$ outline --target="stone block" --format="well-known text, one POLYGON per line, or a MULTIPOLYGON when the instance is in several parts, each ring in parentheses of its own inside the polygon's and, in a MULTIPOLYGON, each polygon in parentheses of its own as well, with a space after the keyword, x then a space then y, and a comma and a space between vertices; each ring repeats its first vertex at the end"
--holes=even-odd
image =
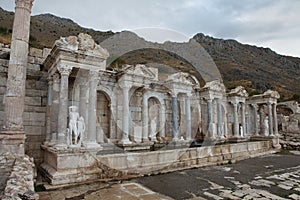
POLYGON ((0 86, 6 86, 7 78, 4 76, 0 76, 0 86))
POLYGON ((26 90, 29 89, 35 89, 36 87, 36 80, 32 80, 28 79, 26 81, 26 90))
POLYGON ((35 48, 30 48, 29 51, 29 55, 35 57, 43 57, 43 50, 35 48))
MULTIPOLYGON (((0 86, 0 95, 4 95, 6 92, 6 87, 4 86, 0 86)), ((2 103, 1 101, 0 104, 2 103)))
POLYGON ((39 135, 46 134, 44 133, 45 129, 45 128, 41 126, 24 126, 25 131, 26 135, 39 135))
POLYGON ((40 71, 40 65, 34 64, 32 64, 28 63, 27 67, 27 71, 28 69, 36 71, 40 71))
POLYGON ((52 49, 47 48, 44 48, 42 53, 42 57, 45 58, 50 54, 51 50, 52 49))
POLYGON ((35 88, 39 90, 43 90, 47 91, 48 89, 48 85, 47 81, 36 81, 36 87, 35 88))
POLYGON ((42 100, 41 102, 41 97, 25 97, 25 105, 34 106, 41 106, 42 100))
POLYGON ((46 97, 47 95, 47 91, 43 90, 30 89, 26 89, 26 96, 31 97, 46 97))

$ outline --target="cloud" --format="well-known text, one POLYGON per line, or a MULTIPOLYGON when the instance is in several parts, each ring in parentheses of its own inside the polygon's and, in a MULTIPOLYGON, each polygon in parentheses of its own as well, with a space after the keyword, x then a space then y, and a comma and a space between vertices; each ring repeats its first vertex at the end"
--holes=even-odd
MULTIPOLYGON (((299 47, 300 23, 300 1, 294 0, 245 0, 241 1, 223 0, 138 0, 125 0, 127 1, 113 0, 108 1, 100 0, 87 0, 83 2, 78 0, 53 0, 49 1, 35 0, 32 14, 51 13, 63 17, 70 18, 82 26, 99 30, 110 30, 115 31, 128 30, 147 27, 154 27, 171 29, 181 32, 190 37, 199 32, 220 38, 233 39, 260 46, 267 45, 276 51, 281 53, 300 56, 296 49, 290 47, 295 47, 295 41, 299 47)), ((14 6, 14 2, 10 0, 1 0, 0 5, 1 7, 12 10, 14 6)))

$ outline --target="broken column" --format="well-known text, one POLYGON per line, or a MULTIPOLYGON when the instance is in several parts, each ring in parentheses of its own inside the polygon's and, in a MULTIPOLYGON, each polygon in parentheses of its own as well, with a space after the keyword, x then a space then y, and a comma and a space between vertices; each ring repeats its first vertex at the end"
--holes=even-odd
POLYGON ((9 62, 7 83, 5 99, 4 98, 5 109, 5 113, 4 126, 1 132, 0 136, 0 140, 1 148, 0 153, 9 151, 15 153, 24 154, 25 134, 23 124, 23 117, 24 107, 25 91, 26 71, 28 56, 28 46, 30 27, 30 17, 33 0, 16 0, 15 15, 14 20, 12 37, 11 44, 10 60, 9 62))

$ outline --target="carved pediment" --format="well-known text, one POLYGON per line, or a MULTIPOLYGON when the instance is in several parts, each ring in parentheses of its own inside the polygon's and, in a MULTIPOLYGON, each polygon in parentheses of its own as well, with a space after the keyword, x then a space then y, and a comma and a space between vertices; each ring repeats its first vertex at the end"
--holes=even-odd
POLYGON ((157 77, 157 71, 155 72, 153 71, 157 69, 155 69, 151 68, 151 69, 144 65, 138 64, 134 66, 130 65, 126 65, 125 68, 126 74, 137 75, 137 76, 141 76, 153 79, 156 79, 157 77))
POLYGON ((101 45, 96 44, 92 37, 92 36, 89 35, 84 33, 81 33, 77 36, 62 37, 58 40, 56 40, 54 46, 56 46, 63 49, 71 51, 81 51, 87 54, 96 56, 100 56, 106 59, 109 55, 108 51, 100 46, 101 45))
POLYGON ((207 82, 203 88, 203 89, 207 89, 219 92, 225 93, 226 91, 225 85, 219 80, 215 80, 213 81, 207 82))
POLYGON ((229 94, 230 96, 234 96, 247 97, 250 95, 248 93, 243 86, 239 86, 235 88, 230 91, 229 94))
POLYGON ((279 93, 276 91, 271 90, 267 90, 267 91, 263 93, 263 96, 268 96, 274 98, 279 99, 280 97, 279 93))
POLYGON ((193 84, 193 83, 190 79, 190 75, 187 73, 181 72, 179 72, 168 76, 167 81, 171 81, 176 82, 187 84, 193 84))

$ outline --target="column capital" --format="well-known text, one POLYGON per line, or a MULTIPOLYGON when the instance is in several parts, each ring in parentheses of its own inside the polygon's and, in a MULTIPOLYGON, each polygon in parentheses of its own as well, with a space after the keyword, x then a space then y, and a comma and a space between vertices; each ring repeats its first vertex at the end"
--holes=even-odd
POLYGON ((254 103, 250 105, 252 106, 252 107, 256 109, 258 108, 258 105, 255 103, 254 103))
POLYGON ((27 9, 30 13, 31 11, 31 10, 33 3, 34 0, 15 0, 16 8, 22 8, 27 9))
POLYGON ((89 73, 89 79, 92 80, 96 80, 100 78, 99 75, 99 71, 94 70, 90 70, 89 73))
POLYGON ((49 87, 51 85, 53 85, 53 77, 52 76, 48 76, 47 79, 49 87))
POLYGON ((62 75, 64 75, 69 76, 73 68, 72 66, 63 65, 59 65, 57 68, 58 72, 62 75))
POLYGON ((128 90, 129 91, 132 86, 131 84, 122 84, 124 85, 119 85, 120 88, 124 90, 128 90))

